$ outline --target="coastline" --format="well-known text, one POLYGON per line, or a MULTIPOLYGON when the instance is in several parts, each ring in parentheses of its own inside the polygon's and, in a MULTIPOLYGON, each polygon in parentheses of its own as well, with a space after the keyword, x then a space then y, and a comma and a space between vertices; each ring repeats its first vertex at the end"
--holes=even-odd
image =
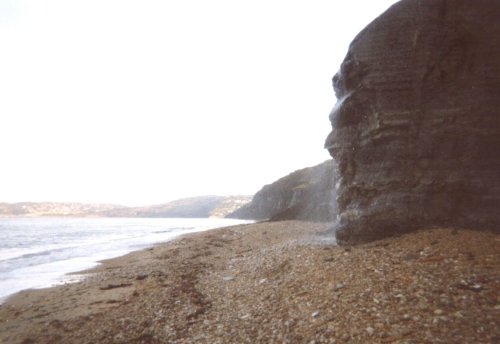
POLYGON ((0 234, 5 240, 0 245, 0 304, 11 295, 22 290, 46 288, 69 282, 67 278, 76 272, 96 267, 100 261, 117 257, 161 243, 167 242, 179 235, 251 222, 247 221, 228 219, 192 218, 71 218, 57 217, 29 218, 18 218, 0 219, 0 234))
POLYGON ((95 268, 81 272, 88 275, 83 281, 45 289, 23 291, 10 297, 0 308, 0 343, 311 343, 390 343, 463 342, 486 343, 500 341, 500 236, 489 232, 441 229, 426 230, 353 247, 340 247, 329 244, 326 238, 329 224, 286 221, 234 226, 181 236, 172 241, 105 261, 95 268))

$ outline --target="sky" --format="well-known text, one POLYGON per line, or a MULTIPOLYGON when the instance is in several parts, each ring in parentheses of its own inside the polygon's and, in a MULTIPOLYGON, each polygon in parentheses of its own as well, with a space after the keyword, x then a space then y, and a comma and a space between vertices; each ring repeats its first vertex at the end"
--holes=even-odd
POLYGON ((391 5, 396 0, 248 0, 0 0, 0 202, 40 201, 114 203, 126 205, 143 205, 163 203, 174 199, 203 195, 221 195, 254 194, 262 187, 298 169, 318 164, 331 158, 322 145, 331 128, 327 117, 336 100, 331 82, 356 34, 391 5))

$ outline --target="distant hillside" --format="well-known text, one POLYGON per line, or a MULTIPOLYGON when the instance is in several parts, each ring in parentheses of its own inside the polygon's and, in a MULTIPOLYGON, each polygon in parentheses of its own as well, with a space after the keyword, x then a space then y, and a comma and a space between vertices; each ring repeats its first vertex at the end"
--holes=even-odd
POLYGON ((13 216, 27 216, 31 217, 42 216, 86 216, 89 214, 107 211, 114 209, 122 208, 124 206, 111 204, 96 204, 49 202, 23 202, 19 203, 0 203, 0 217, 13 216))
POLYGON ((223 218, 251 200, 253 196, 203 196, 197 197, 181 199, 164 204, 140 207, 127 207, 100 212, 98 215, 106 217, 161 217, 170 218, 168 217, 193 218, 197 217, 199 218, 216 217, 223 218))
POLYGON ((37 203, 33 202, 13 203, 0 203, 0 217, 15 216, 31 217, 42 216, 64 216, 97 217, 178 217, 184 218, 189 217, 193 218, 196 217, 202 218, 215 217, 223 218, 251 200, 253 196, 203 196, 177 200, 164 204, 139 207, 125 207, 120 205, 106 204, 60 203, 54 202, 45 202, 37 203))
POLYGON ((336 183, 334 162, 330 160, 319 165, 299 170, 292 173, 287 176, 282 178, 271 184, 264 186, 260 191, 256 193, 251 202, 243 206, 234 212, 227 217, 236 218, 262 220, 266 219, 275 220, 296 219, 316 221, 332 221, 336 216, 335 183, 336 183))

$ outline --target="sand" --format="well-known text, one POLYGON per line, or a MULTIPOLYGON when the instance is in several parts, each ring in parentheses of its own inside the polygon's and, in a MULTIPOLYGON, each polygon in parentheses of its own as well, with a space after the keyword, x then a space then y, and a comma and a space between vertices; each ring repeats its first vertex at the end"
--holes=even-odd
POLYGON ((0 306, 0 343, 438 343, 500 343, 500 236, 489 232, 475 232, 466 230, 432 229, 353 247, 333 246, 328 224, 288 221, 244 225, 188 235, 173 241, 107 261, 98 267, 85 272, 87 277, 81 282, 47 289, 22 291, 0 306))

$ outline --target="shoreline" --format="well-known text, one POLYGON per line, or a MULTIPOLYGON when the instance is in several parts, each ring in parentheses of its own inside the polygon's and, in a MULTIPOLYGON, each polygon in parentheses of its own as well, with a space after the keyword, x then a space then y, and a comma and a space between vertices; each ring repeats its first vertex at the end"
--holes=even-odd
POLYGON ((0 305, 0 343, 257 343, 341 343, 346 342, 359 343, 494 342, 500 340, 500 236, 487 232, 460 230, 455 234, 449 229, 426 230, 353 247, 333 246, 324 240, 330 224, 293 221, 248 224, 183 235, 165 243, 104 261, 97 267, 79 273, 89 273, 83 281, 49 288, 23 291, 13 295, 0 305))
POLYGON ((167 242, 180 235, 224 227, 249 222, 245 220, 230 219, 172 218, 148 219, 123 218, 103 219, 53 217, 37 218, 23 218, 0 219, 4 225, 12 229, 5 234, 11 239, 2 255, 3 271, 0 275, 0 304, 4 303, 12 295, 25 289, 43 289, 72 282, 72 277, 80 271, 91 269, 99 265, 100 261, 119 257, 131 252, 143 250, 156 244, 167 242), (40 244, 35 244, 31 247, 24 247, 23 233, 25 229, 33 236, 32 242, 44 242, 47 246, 40 244), (83 228, 79 231, 67 234, 75 230, 76 226, 83 228), (45 240, 44 235, 56 239, 45 240), (63 238, 58 240, 59 234, 63 238))

